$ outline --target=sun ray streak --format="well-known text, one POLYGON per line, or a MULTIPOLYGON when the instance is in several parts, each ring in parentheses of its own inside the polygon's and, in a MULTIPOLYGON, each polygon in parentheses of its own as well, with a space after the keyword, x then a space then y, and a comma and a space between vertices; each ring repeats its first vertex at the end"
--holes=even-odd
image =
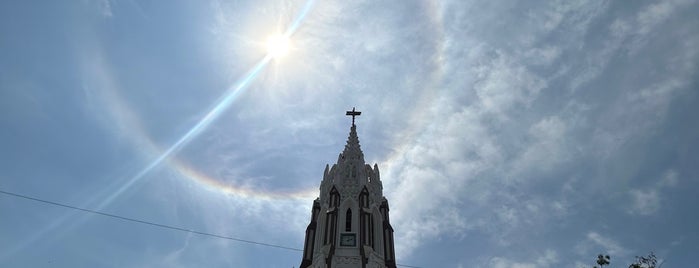
MULTIPOLYGON (((101 209, 108 205, 116 198, 151 171, 158 166, 165 160, 184 147, 189 142, 203 131, 225 111, 229 107, 239 94, 243 92, 251 82, 259 73, 272 59, 271 55, 267 55, 259 61, 220 98, 215 106, 196 124, 176 142, 145 167, 123 184, 100 203, 97 209, 101 209)), ((295 33, 300 24, 310 11, 315 0, 308 0, 284 33, 287 38, 295 33)))
POLYGON ((313 0, 308 0, 304 5, 304 6, 297 17, 296 18, 287 29, 284 33, 284 36, 289 37, 294 34, 300 25, 300 24, 306 16, 310 11, 315 1, 313 0))
POLYGON ((154 160, 115 191, 110 194, 97 208, 100 209, 112 202, 114 198, 118 196, 165 160, 183 147, 204 130, 224 112, 232 103, 240 93, 247 89, 249 84, 270 61, 270 56, 267 56, 262 59, 236 83, 231 87, 227 91, 212 109, 196 124, 176 142, 161 154, 154 160))

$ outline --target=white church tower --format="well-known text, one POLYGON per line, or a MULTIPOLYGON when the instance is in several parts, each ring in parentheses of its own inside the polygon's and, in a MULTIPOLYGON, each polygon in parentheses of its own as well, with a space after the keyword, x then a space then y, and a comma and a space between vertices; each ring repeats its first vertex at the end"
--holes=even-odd
POLYGON ((375 164, 373 168, 365 163, 363 153, 360 148, 354 118, 362 113, 354 109, 346 114, 352 117, 352 124, 348 139, 343 152, 339 156, 336 164, 331 167, 326 166, 320 186, 320 196, 313 203, 310 223, 307 227, 302 260, 300 268, 371 268, 396 267, 393 234, 393 229, 389 221, 389 208, 387 200, 382 193, 383 187, 380 179, 378 166, 375 164))

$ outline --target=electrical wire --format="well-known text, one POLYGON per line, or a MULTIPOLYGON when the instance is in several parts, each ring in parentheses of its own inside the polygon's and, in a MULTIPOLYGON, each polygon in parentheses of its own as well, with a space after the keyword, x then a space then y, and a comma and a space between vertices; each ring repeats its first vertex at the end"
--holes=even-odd
POLYGON ((243 239, 227 236, 215 234, 199 231, 163 224, 127 217, 117 215, 98 211, 69 205, 33 197, 0 190, 0 193, 12 196, 30 200, 43 203, 81 211, 114 218, 126 221, 149 225, 162 228, 174 230, 201 235, 219 238, 229 240, 246 243, 283 249, 295 251, 304 251, 301 249, 279 245, 255 241, 243 239))
MULTIPOLYGON (((152 222, 118 215, 99 211, 65 204, 47 200, 1 190, 0 193, 11 196, 33 201, 56 206, 80 211, 113 218, 121 220, 143 224, 157 227, 189 233, 212 237, 229 240, 245 243, 282 249, 300 252, 304 251, 302 249, 294 248, 286 246, 267 243, 244 239, 221 235, 178 227, 170 225, 152 222)), ((420 267, 401 264, 395 264, 398 266, 412 268, 420 268, 420 267)))

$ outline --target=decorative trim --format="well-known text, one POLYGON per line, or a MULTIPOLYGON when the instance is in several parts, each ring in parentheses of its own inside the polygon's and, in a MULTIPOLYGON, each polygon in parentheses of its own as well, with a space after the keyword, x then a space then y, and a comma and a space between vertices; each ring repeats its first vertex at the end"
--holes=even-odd
POLYGON ((337 265, 338 264, 360 264, 360 258, 358 257, 339 256, 338 256, 336 256, 337 265))

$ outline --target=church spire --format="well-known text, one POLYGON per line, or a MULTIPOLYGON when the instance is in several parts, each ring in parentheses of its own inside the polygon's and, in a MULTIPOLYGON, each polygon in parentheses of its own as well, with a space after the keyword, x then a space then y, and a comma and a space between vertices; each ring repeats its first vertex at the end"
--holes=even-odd
POLYGON ((350 133, 342 155, 343 160, 356 159, 360 160, 364 163, 363 153, 360 148, 358 136, 356 130, 355 120, 355 116, 361 115, 361 111, 357 111, 354 107, 351 111, 347 111, 346 114, 348 116, 352 116, 352 123, 350 133))
POLYGON ((362 114, 354 108, 345 114, 352 117, 352 124, 345 148, 338 156, 338 162, 330 167, 326 166, 320 186, 320 195, 313 203, 310 222, 306 229, 302 262, 299 268, 322 267, 332 267, 359 268, 363 267, 396 268, 393 231, 388 215, 389 211, 388 202, 383 195, 383 187, 380 179, 378 165, 375 164, 373 168, 365 163, 356 130, 355 117, 362 114))

